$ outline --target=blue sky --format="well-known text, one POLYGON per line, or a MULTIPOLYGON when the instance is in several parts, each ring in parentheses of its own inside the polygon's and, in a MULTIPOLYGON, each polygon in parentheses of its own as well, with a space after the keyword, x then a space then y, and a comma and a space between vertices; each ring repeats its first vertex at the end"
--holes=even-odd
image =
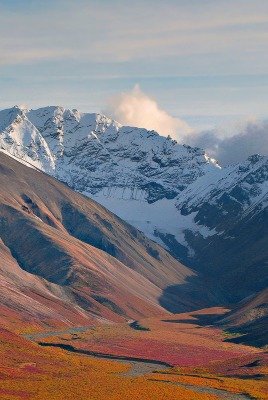
POLYGON ((267 116, 268 82, 268 1, 264 0, 156 0, 78 0, 74 1, 64 0, 0 0, 0 108, 6 108, 16 104, 24 104, 29 108, 55 104, 90 112, 101 112, 106 110, 110 98, 122 92, 130 92, 137 83, 143 92, 156 101, 159 107, 171 116, 183 119, 197 127, 211 126, 215 123, 224 125, 224 117, 227 130, 228 120, 267 116))

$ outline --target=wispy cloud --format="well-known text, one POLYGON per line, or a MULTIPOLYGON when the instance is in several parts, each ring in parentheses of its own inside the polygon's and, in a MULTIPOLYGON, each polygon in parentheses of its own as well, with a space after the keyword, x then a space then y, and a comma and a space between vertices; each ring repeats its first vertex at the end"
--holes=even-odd
POLYGON ((76 0, 45 0, 0 0, 0 75, 1 97, 0 108, 9 98, 12 103, 25 102, 34 107, 44 98, 49 104, 59 104, 76 107, 83 105, 83 111, 99 111, 113 92, 127 91, 137 82, 159 102, 169 115, 230 114, 234 109, 235 114, 262 113, 267 102, 267 85, 268 57, 267 47, 268 35, 268 0, 167 0, 163 2, 152 0, 76 0), (248 80, 254 83, 260 77, 256 89, 238 80, 241 75, 255 77, 248 80), (235 77, 224 85, 222 77, 235 77), (170 77, 177 77, 173 82, 169 82, 170 77), (204 77, 201 88, 199 77, 204 77), (188 77, 182 84, 182 77, 188 77))
POLYGON ((10 49, 2 53, 0 60, 0 65, 8 65, 25 64, 34 62, 37 63, 46 60, 54 60, 70 56, 71 52, 67 49, 62 49, 58 50, 54 49, 27 49, 23 51, 10 49))
MULTIPOLYGON (((55 2, 48 1, 47 7, 35 5, 31 12, 24 12, 22 7, 18 8, 16 2, 14 8, 10 7, 0 13, 0 49, 7 63, 9 53, 20 52, 21 45, 26 57, 17 57, 17 62, 25 62, 28 56, 29 62, 34 60, 33 53, 37 55, 36 60, 40 61, 39 52, 42 48, 49 57, 53 56, 57 59, 57 52, 63 57, 69 55, 73 58, 79 57, 83 60, 92 60, 106 62, 124 62, 151 58, 172 57, 182 57, 190 55, 205 56, 209 54, 218 55, 223 51, 228 58, 228 51, 232 53, 234 57, 246 53, 249 61, 250 51, 261 52, 266 48, 268 31, 268 4, 266 0, 255 0, 254 2, 247 0, 179 1, 168 0, 164 3, 149 0, 145 2, 140 0, 133 2, 120 0, 114 1, 77 0, 75 3, 68 0, 59 0, 55 2), (61 50, 67 48, 70 54, 61 50)), ((14 62, 14 55, 9 61, 14 62)))

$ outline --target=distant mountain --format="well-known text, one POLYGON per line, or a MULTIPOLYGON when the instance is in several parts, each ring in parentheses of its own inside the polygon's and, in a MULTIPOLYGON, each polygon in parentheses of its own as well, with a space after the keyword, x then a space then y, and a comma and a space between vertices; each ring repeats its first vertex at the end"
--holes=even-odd
POLYGON ((16 107, 0 112, 0 145, 7 153, 32 164, 44 171, 65 182, 74 189, 96 200, 123 219, 130 223, 170 251, 178 260, 202 273, 207 279, 206 285, 219 302, 236 302, 267 287, 267 264, 268 260, 267 227, 268 157, 252 156, 244 163, 222 168, 201 149, 179 144, 170 138, 162 137, 153 131, 131 127, 124 127, 100 114, 84 114, 74 110, 66 110, 61 107, 49 107, 28 111, 16 107))
POLYGON ((169 309, 183 310, 199 308, 209 303, 208 295, 197 274, 182 265, 165 250, 151 241, 138 231, 92 200, 72 190, 66 185, 34 168, 28 168, 9 156, 0 152, 0 315, 1 324, 11 327, 17 323, 35 323, 49 325, 92 325, 105 320, 120 321, 131 318, 137 319, 143 316, 165 315, 169 309), (176 292, 169 293, 168 288, 174 284, 178 286, 176 292), (197 296, 192 296, 193 291, 197 296))
POLYGON ((219 287, 229 301, 237 301, 267 287, 268 279, 268 157, 256 155, 250 157, 244 163, 224 168, 216 179, 209 174, 205 177, 202 177, 188 188, 178 200, 176 205, 181 215, 194 215, 194 220, 198 226, 207 228, 212 234, 206 237, 199 233, 191 230, 185 230, 185 236, 188 244, 194 251, 193 261, 196 269, 201 270, 215 281, 219 280, 219 287))

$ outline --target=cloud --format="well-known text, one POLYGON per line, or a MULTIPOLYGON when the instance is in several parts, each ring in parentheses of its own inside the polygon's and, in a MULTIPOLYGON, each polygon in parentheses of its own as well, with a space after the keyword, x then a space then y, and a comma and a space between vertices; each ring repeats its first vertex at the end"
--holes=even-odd
POLYGON ((235 164, 236 163, 245 161, 249 156, 255 154, 268 155, 268 120, 262 121, 251 121, 246 123, 242 129, 238 133, 226 138, 221 138, 218 130, 211 130, 184 136, 183 141, 187 144, 205 149, 209 156, 217 159, 221 165, 235 164))
POLYGON ((36 49, 19 51, 10 49, 4 53, 0 60, 0 65, 8 65, 27 64, 33 62, 41 62, 47 60, 55 60, 66 57, 70 56, 70 51, 67 49, 56 50, 36 49))
POLYGON ((235 128, 237 132, 227 136, 223 129, 210 129, 197 132, 191 129, 187 123, 180 119, 174 118, 159 108, 157 102, 143 92, 137 84, 130 92, 118 94, 110 99, 108 106, 104 113, 124 125, 135 126, 157 131, 161 135, 170 135, 180 143, 184 143, 191 146, 204 149, 209 156, 218 160, 222 166, 245 161, 251 155, 255 154, 268 155, 268 120, 247 120, 242 122, 236 123, 235 128))
POLYGON ((129 92, 119 94, 111 98, 108 104, 108 106, 104 113, 124 125, 139 127, 157 131, 160 135, 170 135, 175 139, 180 140, 181 136, 191 131, 187 123, 177 118, 173 118, 164 111, 160 109, 156 101, 141 91, 139 85, 135 85, 135 87, 129 92))
MULTIPOLYGON (((119 0, 115 1, 79 0, 75 2, 69 0, 45 1, 47 2, 30 1, 26 8, 20 0, 7 1, 0 14, 0 39, 1 59, 4 55, 7 64, 11 52, 10 62, 14 63, 15 54, 21 50, 28 52, 24 58, 18 57, 17 64, 29 57, 29 62, 33 62, 33 54, 41 49, 49 51, 59 51, 67 45, 72 57, 80 60, 108 62, 144 62, 144 60, 151 59, 152 70, 156 68, 155 58, 168 64, 167 58, 171 58, 169 68, 173 68, 173 73, 178 73, 184 55, 190 57, 183 73, 189 73, 189 67, 194 68, 192 64, 196 64, 195 70, 200 74, 200 69, 212 64, 213 74, 222 64, 222 59, 216 62, 220 55, 224 60, 224 71, 229 63, 226 59, 227 55, 239 61, 243 55, 249 63, 249 57, 255 66, 256 59, 263 59, 266 53, 268 13, 267 0, 243 0, 236 0, 222 1, 208 0, 201 2, 197 0, 187 1, 169 0, 164 3, 151 0, 134 2, 119 0), (14 29, 10 29, 11 22, 14 29), (206 61, 210 53, 210 59, 206 61)), ((245 62, 243 58, 239 64, 239 72, 244 66, 245 62)), ((267 70, 266 63, 262 69, 267 70)), ((37 53, 37 63, 39 58, 37 53)))

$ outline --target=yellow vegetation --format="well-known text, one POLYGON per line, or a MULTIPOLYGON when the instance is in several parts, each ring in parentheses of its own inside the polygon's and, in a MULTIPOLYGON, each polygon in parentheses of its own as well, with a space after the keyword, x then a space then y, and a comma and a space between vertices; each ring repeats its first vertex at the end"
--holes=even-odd
POLYGON ((209 374, 203 374, 193 373, 188 375, 174 369, 168 373, 162 374, 154 374, 153 377, 156 380, 163 380, 175 383, 175 382, 190 385, 201 387, 207 387, 224 390, 229 392, 236 393, 244 393, 250 396, 255 399, 262 400, 266 400, 268 397, 268 381, 266 380, 246 379, 232 378, 209 374))

